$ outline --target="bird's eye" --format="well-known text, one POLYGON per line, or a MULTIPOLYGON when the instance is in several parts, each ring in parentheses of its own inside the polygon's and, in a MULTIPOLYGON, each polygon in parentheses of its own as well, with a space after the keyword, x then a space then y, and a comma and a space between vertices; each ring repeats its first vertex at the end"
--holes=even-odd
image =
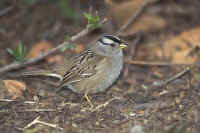
POLYGON ((110 45, 111 47, 115 47, 117 45, 115 43, 111 43, 110 45))

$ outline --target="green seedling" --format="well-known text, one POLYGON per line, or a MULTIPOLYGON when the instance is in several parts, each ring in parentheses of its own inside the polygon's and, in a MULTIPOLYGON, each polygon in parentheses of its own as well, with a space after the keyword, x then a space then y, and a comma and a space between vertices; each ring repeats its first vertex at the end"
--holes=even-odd
POLYGON ((26 50, 21 41, 19 41, 18 46, 16 49, 12 49, 8 48, 7 50, 10 55, 14 57, 16 61, 25 61, 26 59, 25 60, 26 50))

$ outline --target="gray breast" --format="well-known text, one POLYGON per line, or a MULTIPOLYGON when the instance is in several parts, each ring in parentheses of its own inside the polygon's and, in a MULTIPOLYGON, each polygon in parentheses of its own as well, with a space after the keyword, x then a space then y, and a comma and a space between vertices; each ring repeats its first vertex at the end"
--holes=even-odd
POLYGON ((123 59, 122 50, 117 56, 113 57, 113 58, 110 65, 111 65, 112 68, 108 70, 111 71, 106 74, 108 74, 107 77, 109 77, 104 79, 106 80, 102 80, 102 84, 98 87, 100 91, 105 91, 105 89, 109 88, 117 79, 119 76, 123 68, 123 59))

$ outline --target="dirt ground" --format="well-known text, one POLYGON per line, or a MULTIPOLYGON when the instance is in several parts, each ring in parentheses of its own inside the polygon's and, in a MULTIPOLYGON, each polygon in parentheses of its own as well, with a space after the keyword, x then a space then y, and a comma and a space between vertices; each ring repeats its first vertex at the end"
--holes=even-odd
POLYGON ((64 41, 67 35, 73 36, 86 27, 88 21, 82 16, 83 12, 89 12, 89 7, 92 7, 92 13, 97 11, 101 19, 108 18, 108 22, 100 29, 94 31, 76 42, 77 48, 73 51, 68 50, 64 53, 58 52, 43 60, 37 63, 1 74, 0 78, 0 133, 16 133, 20 132, 29 133, 48 133, 52 132, 79 133, 180 133, 196 133, 200 132, 200 83, 199 69, 200 27, 200 0, 159 0, 145 7, 143 11, 133 24, 120 34, 120 37, 128 43, 128 48, 124 52, 124 70, 115 84, 105 92, 88 95, 95 107, 91 108, 83 95, 76 94, 68 90, 63 90, 59 93, 55 93, 51 90, 56 80, 42 77, 27 77, 11 78, 10 75, 35 68, 45 68, 60 63, 64 57, 79 53, 90 45, 90 43, 102 34, 109 33, 115 34, 120 28, 133 15, 141 8, 144 3, 139 0, 108 0, 102 1, 80 0, 68 2, 68 7, 60 5, 67 4, 67 0, 60 0, 60 2, 34 0, 27 2, 29 0, 16 1, 18 0, 1 0, 0 5, 0 68, 14 62, 14 58, 7 53, 6 48, 15 49, 20 41, 26 46, 28 56, 33 57, 38 50, 43 51, 50 48, 55 47, 64 41), (11 79, 23 82, 27 86, 25 90, 11 90, 1 86, 4 82, 11 79), (174 76, 178 76, 170 81, 160 85, 155 85, 155 81, 166 81, 174 76), (39 45, 43 48, 34 48, 39 45), (65 12, 71 12, 71 14, 65 14, 65 12))

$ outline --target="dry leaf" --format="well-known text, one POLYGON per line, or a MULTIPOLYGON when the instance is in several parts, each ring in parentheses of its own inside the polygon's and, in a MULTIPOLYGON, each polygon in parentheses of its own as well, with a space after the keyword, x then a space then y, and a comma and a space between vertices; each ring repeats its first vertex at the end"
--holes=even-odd
POLYGON ((75 42, 75 44, 74 43, 69 45, 74 45, 75 45, 74 48, 76 49, 72 49, 68 48, 65 50, 66 55, 67 53, 68 55, 73 53, 74 55, 74 53, 77 54, 82 53, 80 52, 84 51, 85 47, 80 41, 76 41, 78 42, 75 42))
POLYGON ((76 44, 75 53, 82 53, 80 52, 84 51, 85 47, 81 44, 77 45, 76 44))
MULTIPOLYGON (((115 3, 109 0, 106 1, 106 2, 109 6, 109 17, 110 15, 113 19, 114 17, 114 22, 121 26, 126 23, 127 23, 131 16, 133 16, 140 7, 141 9, 142 5, 147 1, 136 0, 124 1, 119 3, 115 3)), ((159 16, 154 15, 150 13, 145 12, 142 16, 139 17, 135 23, 129 26, 125 33, 126 34, 131 34, 140 31, 148 31, 154 29, 159 29, 165 27, 167 23, 166 23, 165 19, 159 16)))
MULTIPOLYGON (((32 49, 30 51, 27 56, 28 59, 31 58, 39 56, 40 54, 46 52, 54 47, 52 45, 50 42, 46 41, 42 41, 38 43, 34 45, 33 45, 32 49)), ((50 56, 44 59, 49 63, 52 64, 61 64, 63 57, 60 55, 52 55, 54 56, 50 56)))
POLYGON ((178 63, 191 64, 195 62, 199 61, 200 47, 200 35, 199 37, 200 31, 200 27, 197 27, 190 30, 184 32, 170 40, 165 43, 163 49, 164 49, 164 53, 167 58, 172 60, 173 63, 178 63))
POLYGON ((63 56, 61 55, 54 55, 56 56, 52 56, 48 58, 47 57, 47 62, 50 64, 61 64, 63 60, 63 56))
POLYGON ((27 56, 28 59, 31 58, 39 56, 40 54, 45 52, 52 48, 53 48, 51 43, 47 41, 42 41, 38 43, 33 45, 33 46, 27 56))
POLYGON ((137 0, 132 1, 134 0, 130 1, 126 1, 119 3, 121 4, 112 2, 109 1, 106 1, 107 6, 108 4, 109 10, 109 15, 113 17, 114 17, 114 18, 119 24, 120 25, 121 25, 129 19, 137 9, 141 7, 145 1, 137 0))
POLYGON ((15 98, 20 97, 22 98, 23 97, 23 93, 26 89, 26 85, 22 82, 20 82, 16 80, 3 80, 4 84, 4 85, 8 90, 8 91, 12 96, 13 94, 13 99, 17 99, 15 98))
POLYGON ((163 18, 159 16, 148 14, 146 14, 144 15, 139 18, 138 19, 137 21, 126 30, 126 34, 130 34, 143 31, 146 32, 144 31, 149 31, 153 30, 160 29, 164 28, 167 24, 166 20, 163 18))

